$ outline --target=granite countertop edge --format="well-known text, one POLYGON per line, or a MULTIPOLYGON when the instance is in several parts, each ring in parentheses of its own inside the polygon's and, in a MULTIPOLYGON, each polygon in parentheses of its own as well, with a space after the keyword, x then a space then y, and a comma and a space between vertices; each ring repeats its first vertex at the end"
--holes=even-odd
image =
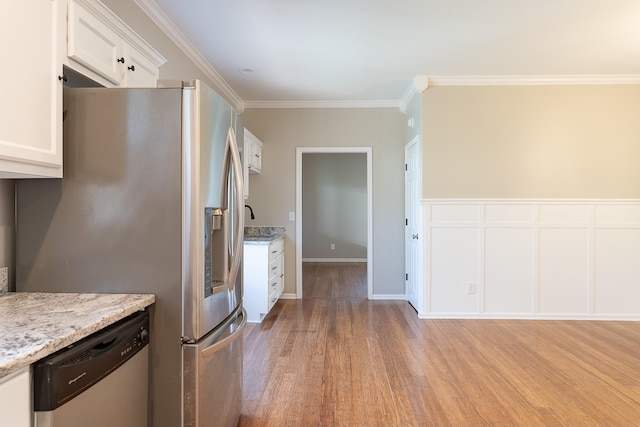
POLYGON ((282 226, 246 226, 244 229, 244 243, 247 244, 258 244, 257 245, 274 243, 284 238, 286 234, 286 227, 282 226))
POLYGON ((265 245, 274 243, 282 239, 286 236, 283 234, 278 235, 264 236, 260 236, 244 237, 244 244, 260 245, 264 244, 265 245))
POLYGON ((102 294, 80 293, 49 293, 11 292, 0 295, 0 379, 33 363, 134 313, 154 304, 156 297, 152 294, 102 294))

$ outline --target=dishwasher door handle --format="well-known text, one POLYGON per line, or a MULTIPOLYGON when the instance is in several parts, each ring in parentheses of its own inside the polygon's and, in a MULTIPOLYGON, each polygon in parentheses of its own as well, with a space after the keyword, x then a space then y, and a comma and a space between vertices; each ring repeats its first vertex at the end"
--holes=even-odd
MULTIPOLYGON (((216 342, 202 350, 202 357, 206 358, 229 345, 241 336, 247 322, 247 316, 246 311, 243 306, 241 313, 242 317, 241 323, 238 325, 237 329, 228 336, 221 340, 216 342)), ((230 327, 236 322, 234 322, 228 326, 230 327)))

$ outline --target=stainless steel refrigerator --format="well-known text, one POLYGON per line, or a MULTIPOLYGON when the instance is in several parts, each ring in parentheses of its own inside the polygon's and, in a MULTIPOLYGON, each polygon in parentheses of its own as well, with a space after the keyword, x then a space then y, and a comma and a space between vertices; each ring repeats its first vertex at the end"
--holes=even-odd
POLYGON ((18 291, 132 293, 155 293, 157 302, 151 308, 150 426, 236 426, 240 414, 242 383, 242 330, 247 319, 242 308, 243 284, 242 280, 243 214, 242 168, 236 141, 243 128, 236 113, 224 99, 198 80, 154 89, 85 88, 64 90, 64 179, 19 180, 16 192, 16 287, 18 291))

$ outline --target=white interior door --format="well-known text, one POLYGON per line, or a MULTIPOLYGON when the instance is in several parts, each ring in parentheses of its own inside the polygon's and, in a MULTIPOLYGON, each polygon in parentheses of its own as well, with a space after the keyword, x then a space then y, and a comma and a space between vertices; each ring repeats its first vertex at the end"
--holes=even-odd
POLYGON ((420 140, 418 135, 405 147, 405 215, 406 219, 405 236, 405 248, 406 298, 419 313, 421 309, 420 303, 421 265, 421 245, 420 241, 421 235, 421 225, 419 200, 421 196, 421 159, 420 140))

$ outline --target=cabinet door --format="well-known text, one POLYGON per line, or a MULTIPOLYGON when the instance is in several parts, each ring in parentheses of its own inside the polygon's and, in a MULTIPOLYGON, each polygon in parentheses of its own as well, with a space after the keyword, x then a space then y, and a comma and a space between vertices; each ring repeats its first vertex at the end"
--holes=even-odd
POLYGON ((153 62, 146 58, 143 53, 131 46, 125 44, 125 58, 127 59, 125 65, 125 78, 124 85, 127 87, 156 87, 159 74, 159 69, 155 66, 153 62))
POLYGON ((262 148, 260 144, 255 141, 253 141, 252 146, 252 168, 255 173, 260 173, 261 171, 262 157, 262 148))
POLYGON ((278 292, 277 294, 279 298, 282 294, 284 290, 284 253, 282 253, 278 258, 277 262, 278 264, 278 292))
POLYGON ((0 379, 0 426, 23 427, 27 427, 31 426, 31 416, 32 412, 31 403, 31 392, 30 375, 29 366, 19 371, 0 379))
POLYGON ((117 33, 82 5, 70 0, 68 12, 68 57, 85 66, 115 85, 120 85, 123 80, 123 65, 128 65, 124 56, 124 43, 117 33))
POLYGON ((262 142, 254 135, 247 129, 245 127, 245 144, 247 159, 246 157, 247 165, 248 169, 250 173, 261 173, 262 149, 262 142))
POLYGON ((0 69, 1 94, 0 99, 0 177, 62 177, 62 85, 58 78, 61 68, 58 61, 57 38, 60 30, 57 23, 58 0, 7 0, 0 2, 0 37, 2 41, 2 56, 5 61, 0 69))

